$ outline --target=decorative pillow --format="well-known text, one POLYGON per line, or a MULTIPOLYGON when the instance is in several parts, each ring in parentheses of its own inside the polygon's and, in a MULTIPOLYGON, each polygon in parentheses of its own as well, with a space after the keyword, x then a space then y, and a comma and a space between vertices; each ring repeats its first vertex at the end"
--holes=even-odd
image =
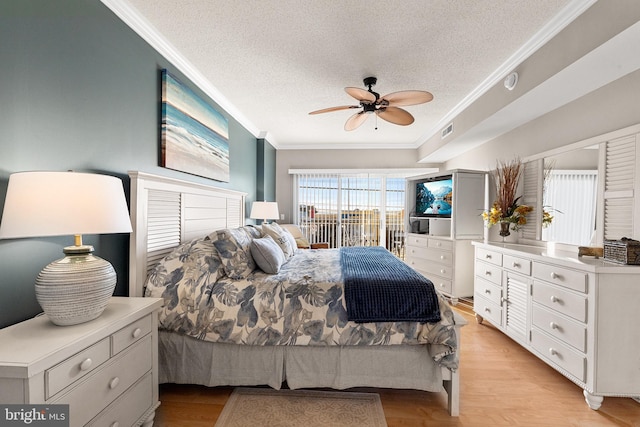
POLYGON ((272 237, 268 235, 262 238, 254 239, 251 244, 251 253, 258 267, 268 274, 275 274, 279 272, 281 266, 286 261, 283 252, 278 245, 273 239, 272 237))
POLYGON ((238 228, 234 229, 225 229, 217 231, 215 237, 211 235, 210 237, 216 250, 222 261, 226 274, 232 279, 242 279, 247 277, 255 268, 255 262, 251 254, 250 249, 252 238, 243 228, 238 228))
POLYGON ((292 249, 292 256, 295 255, 296 249, 298 248, 297 241, 293 235, 290 231, 284 228, 280 227, 283 231, 284 236, 288 239, 292 249))
POLYGON ((272 237, 284 253, 285 259, 289 259, 294 253, 294 248, 287 237, 286 238, 285 231, 276 223, 269 224, 262 224, 262 230, 264 234, 272 237))

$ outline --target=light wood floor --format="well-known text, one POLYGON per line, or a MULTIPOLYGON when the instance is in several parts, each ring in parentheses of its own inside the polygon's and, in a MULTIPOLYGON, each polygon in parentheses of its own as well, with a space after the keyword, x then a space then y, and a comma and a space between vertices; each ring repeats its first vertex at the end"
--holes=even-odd
MULTIPOLYGON (((356 390, 380 393, 388 427, 405 426, 578 426, 582 427, 605 426, 629 426, 640 427, 640 403, 628 398, 605 398, 602 407, 597 411, 590 410, 584 401, 581 389, 518 345, 486 322, 482 325, 477 324, 472 315, 459 310, 470 323, 463 328, 460 371, 461 381, 461 405, 460 416, 456 418, 449 417, 446 411, 446 395, 442 394, 407 390, 361 389, 356 390)), ((186 427, 213 426, 233 388, 229 387, 208 388, 199 386, 160 385, 161 404, 156 417, 155 427, 186 427)))

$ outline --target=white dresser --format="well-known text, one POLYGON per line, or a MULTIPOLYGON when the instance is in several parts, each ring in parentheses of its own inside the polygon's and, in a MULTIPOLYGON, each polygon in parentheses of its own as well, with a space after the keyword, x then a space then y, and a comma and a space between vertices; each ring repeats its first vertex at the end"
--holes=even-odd
POLYGON ((487 320, 582 388, 589 407, 598 410, 605 396, 640 397, 640 267, 619 265, 587 257, 579 258, 574 252, 551 252, 545 248, 525 245, 475 242, 475 274, 474 309, 478 322, 487 320))
POLYGON ((436 288, 451 299, 454 304, 458 302, 458 297, 473 296, 473 247, 469 240, 456 240, 446 237, 409 233, 406 240, 405 260, 407 264, 431 280, 436 288))
POLYGON ((162 299, 114 297, 100 317, 90 322, 71 326, 57 326, 50 322, 46 316, 40 316, 0 330, 0 404, 69 404, 70 426, 95 425, 117 427, 140 425, 152 426, 156 408, 159 404, 158 393, 157 310, 162 306, 162 299))

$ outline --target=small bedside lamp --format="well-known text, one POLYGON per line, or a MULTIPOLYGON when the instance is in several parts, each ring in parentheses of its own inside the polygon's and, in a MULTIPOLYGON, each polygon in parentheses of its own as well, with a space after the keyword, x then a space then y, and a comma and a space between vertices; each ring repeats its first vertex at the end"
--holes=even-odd
POLYGON ((121 180, 111 176, 71 172, 23 172, 10 175, 0 230, 0 239, 70 235, 75 235, 75 244, 64 248, 65 257, 45 266, 36 279, 36 297, 45 313, 55 325, 73 325, 93 320, 101 315, 114 291, 116 283, 116 274, 110 263, 93 255, 94 247, 82 244, 82 234, 130 233, 132 229, 121 180))
POLYGON ((268 219, 279 219, 279 214, 277 202, 255 201, 252 205, 250 216, 251 219, 262 219, 265 224, 268 219))

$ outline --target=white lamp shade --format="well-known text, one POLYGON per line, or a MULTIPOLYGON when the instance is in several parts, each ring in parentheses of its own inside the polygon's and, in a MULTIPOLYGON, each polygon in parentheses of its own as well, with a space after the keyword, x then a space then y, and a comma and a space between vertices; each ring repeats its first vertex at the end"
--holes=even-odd
POLYGON ((250 216, 251 219, 261 219, 265 220, 270 219, 279 219, 279 213, 278 206, 276 202, 257 201, 253 202, 251 211, 250 216))
POLYGON ((48 236, 94 234, 127 233, 132 231, 121 179, 105 175, 71 172, 23 172, 10 175, 0 230, 0 238, 14 238, 48 236))

